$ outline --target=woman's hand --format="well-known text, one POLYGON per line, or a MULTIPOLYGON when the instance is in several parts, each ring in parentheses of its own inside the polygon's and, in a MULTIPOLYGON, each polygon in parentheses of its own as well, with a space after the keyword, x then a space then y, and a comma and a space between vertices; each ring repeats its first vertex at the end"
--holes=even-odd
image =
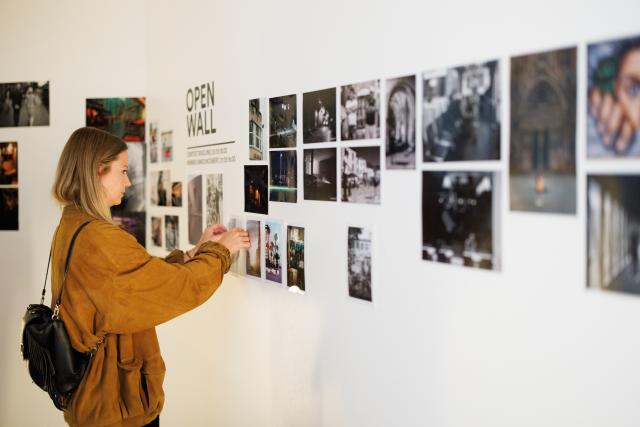
POLYGON ((230 230, 216 236, 217 240, 214 240, 226 247, 232 255, 233 255, 241 249, 245 249, 250 247, 250 241, 248 233, 246 230, 239 228, 234 228, 230 230))
POLYGON ((217 242, 220 238, 223 233, 228 232, 225 226, 220 224, 216 224, 206 228, 200 238, 196 246, 191 249, 185 253, 184 262, 188 261, 189 259, 193 258, 201 245, 206 242, 209 241, 217 242))

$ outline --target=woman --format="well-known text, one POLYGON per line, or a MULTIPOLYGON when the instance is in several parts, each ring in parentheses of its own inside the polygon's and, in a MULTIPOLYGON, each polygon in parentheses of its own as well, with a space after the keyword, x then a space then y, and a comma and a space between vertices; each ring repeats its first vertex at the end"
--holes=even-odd
POLYGON ((86 373, 63 415, 70 426, 130 426, 159 425, 158 417, 164 402, 162 386, 165 369, 154 327, 205 302, 219 286, 229 267, 231 254, 249 246, 248 233, 239 229, 226 230, 222 225, 213 225, 205 230, 198 244, 187 252, 175 250, 165 259, 150 256, 134 237, 112 224, 109 208, 120 203, 127 187, 131 185, 127 175, 127 147, 123 140, 95 128, 80 128, 73 133, 64 148, 58 164, 53 190, 54 197, 64 208, 53 242, 52 302, 59 295, 65 260, 71 237, 81 224, 91 221, 77 237, 60 307, 60 318, 64 321, 71 343, 76 350, 86 352, 98 347, 86 373))

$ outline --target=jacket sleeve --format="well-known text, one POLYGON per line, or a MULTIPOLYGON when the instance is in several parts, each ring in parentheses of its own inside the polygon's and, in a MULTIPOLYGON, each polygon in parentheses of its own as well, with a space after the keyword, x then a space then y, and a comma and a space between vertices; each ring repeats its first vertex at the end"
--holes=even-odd
POLYGON ((106 221, 88 225, 86 234, 78 237, 78 250, 74 252, 76 276, 86 294, 96 308, 96 323, 102 323, 104 331, 117 334, 132 333, 151 328, 188 311, 204 303, 217 290, 230 266, 230 255, 226 247, 214 242, 208 242, 202 245, 194 257, 185 263, 171 263, 164 259, 151 256, 131 235, 106 221))

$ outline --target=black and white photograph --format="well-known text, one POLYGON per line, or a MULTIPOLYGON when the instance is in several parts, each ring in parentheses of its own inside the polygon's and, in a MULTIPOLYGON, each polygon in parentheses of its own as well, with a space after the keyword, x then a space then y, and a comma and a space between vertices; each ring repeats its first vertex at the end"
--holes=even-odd
POLYGON ((19 207, 18 188, 0 187, 0 230, 5 231, 15 231, 19 230, 19 207))
POLYGON ((249 166, 244 166, 244 206, 245 212, 249 212, 268 215, 268 166, 264 165, 251 165, 249 166))
POLYGON ((132 185, 125 189, 125 194, 120 204, 112 207, 111 212, 114 222, 133 235, 142 246, 146 246, 146 205, 145 201, 146 171, 146 144, 139 142, 127 142, 128 162, 128 169, 127 174, 132 185))
POLYGON ((86 103, 85 116, 86 126, 98 128, 114 135, 126 142, 143 142, 146 140, 145 135, 145 121, 146 99, 143 97, 130 97, 128 98, 94 98, 86 99, 86 103))
POLYGON ((499 225, 499 205, 500 195, 498 189, 497 172, 438 172, 422 171, 422 259, 432 261, 491 270, 500 270, 499 225))
POLYGON ((344 202, 371 204, 380 204, 380 182, 381 178, 380 163, 380 146, 366 146, 364 147, 345 147, 341 149, 341 188, 342 192, 341 199, 344 202))
POLYGON ((282 273, 284 257, 283 246, 286 238, 283 234, 283 227, 281 223, 268 220, 265 223, 265 264, 266 280, 281 284, 282 282, 282 273))
POLYGON ((386 154, 386 169, 415 169, 416 115, 416 76, 408 76, 390 79, 386 80, 386 136, 385 140, 386 154))
POLYGON ((269 99, 269 114, 270 118, 269 125, 269 148, 283 148, 296 147, 297 143, 297 108, 296 95, 289 95, 269 99))
POLYGON ((304 200, 337 201, 337 167, 336 148, 320 148, 318 149, 304 149, 304 200))
POLYGON ((151 171, 151 187, 150 202, 152 206, 171 206, 171 171, 169 170, 151 171))
POLYGON ((640 295, 640 198, 637 193, 640 188, 640 175, 588 175, 587 180, 587 288, 640 295))
POLYGON ((336 141, 336 88, 327 89, 304 93, 303 96, 303 143, 308 143, 331 142, 336 141))
POLYGON ((188 235, 189 243, 193 245, 198 243, 204 229, 203 220, 203 179, 202 175, 195 175, 193 176, 188 176, 188 198, 187 202, 188 206, 188 235))
POLYGON ((158 126, 157 122, 150 122, 149 127, 149 153, 150 163, 158 163, 158 153, 159 149, 158 138, 158 126))
POLYGON ((161 134, 162 154, 161 158, 163 162, 171 162, 173 159, 173 141, 172 143, 173 134, 171 130, 166 132, 162 132, 161 134))
MULTIPOLYGON (((237 252, 231 256, 231 264, 229 270, 229 272, 239 275, 244 276, 246 272, 246 251, 242 250, 237 252)), ((233 215, 228 218, 226 225, 226 229, 230 230, 237 227, 240 228, 244 228, 243 220, 237 216, 233 215)))
POLYGON ((500 160, 500 82, 498 60, 487 62, 423 72, 422 124, 423 162, 494 160, 500 160))
POLYGON ((162 240, 162 217, 157 217, 151 216, 151 234, 152 242, 153 246, 158 247, 163 247, 162 240))
POLYGON ((171 206, 177 207, 181 207, 182 205, 182 182, 174 182, 172 183, 171 192, 171 206))
POLYGON ((305 291, 305 231, 304 227, 291 226, 287 226, 287 285, 290 291, 303 294, 305 291))
POLYGON ((18 186, 18 146, 17 142, 13 141, 11 142, 0 142, 0 186, 18 186))
POLYGON ((0 127, 20 127, 43 126, 49 126, 50 122, 49 103, 49 81, 44 82, 32 82, 0 83, 0 95, 2 98, 2 103, 0 107, 0 127))
POLYGON ((372 229, 365 227, 350 227, 348 229, 348 253, 347 258, 348 280, 348 290, 349 296, 355 298, 372 302, 372 229))
POLYGON ((588 45, 587 96, 588 101, 587 122, 587 154, 589 158, 627 158, 640 156, 640 104, 638 98, 640 75, 640 36, 606 41, 588 45))
POLYGON ((165 215, 165 249, 168 251, 172 251, 179 247, 179 216, 175 215, 165 215))
POLYGON ((267 121, 267 98, 258 98, 249 100, 249 160, 265 160, 265 148, 264 139, 268 134, 265 128, 267 121))
POLYGON ((574 215, 576 211, 576 48, 565 49, 511 58, 511 95, 510 186, 510 207, 512 211, 520 211, 574 215))
POLYGON ((285 150, 281 151, 269 151, 270 163, 269 200, 276 202, 297 203, 297 152, 294 150, 285 150))
POLYGON ((342 141, 350 141, 368 139, 376 139, 380 138, 380 80, 373 80, 367 82, 345 85, 340 88, 340 102, 341 106, 340 121, 340 133, 342 141))
POLYGON ((206 182, 206 209, 207 211, 205 228, 215 224, 223 224, 223 173, 215 173, 213 174, 208 174, 206 182))
POLYGON ((262 278, 262 267, 261 269, 262 257, 261 221, 248 219, 246 222, 246 231, 248 232, 250 241, 250 246, 247 251, 246 262, 246 274, 253 277, 262 278))

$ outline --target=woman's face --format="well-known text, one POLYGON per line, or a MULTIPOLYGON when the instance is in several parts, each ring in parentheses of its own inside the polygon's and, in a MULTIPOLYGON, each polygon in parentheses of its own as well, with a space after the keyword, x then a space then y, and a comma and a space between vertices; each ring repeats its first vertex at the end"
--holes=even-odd
POLYGON ((121 204, 121 201, 127 187, 132 186, 128 176, 128 153, 126 149, 118 155, 115 160, 110 163, 108 171, 101 171, 99 174, 99 178, 104 190, 107 203, 109 207, 121 204))

